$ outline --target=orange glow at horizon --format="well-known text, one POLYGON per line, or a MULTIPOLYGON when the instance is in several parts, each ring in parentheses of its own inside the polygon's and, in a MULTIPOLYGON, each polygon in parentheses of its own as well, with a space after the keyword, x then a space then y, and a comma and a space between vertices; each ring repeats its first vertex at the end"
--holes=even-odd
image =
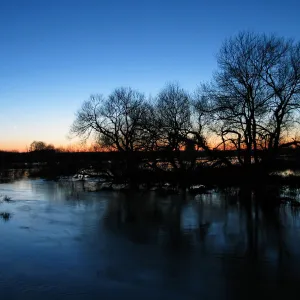
MULTIPOLYGON (((98 145, 90 141, 85 144, 80 143, 79 139, 75 140, 59 141, 56 142, 48 141, 46 139, 41 141, 48 145, 50 144, 53 145, 56 149, 60 149, 64 151, 73 152, 79 152, 77 151, 83 152, 90 151, 88 152, 100 151, 104 152, 111 151, 117 151, 114 149, 109 149, 105 147, 101 147, 98 145)), ((0 151, 8 151, 27 152, 30 146, 33 141, 28 142, 24 140, 20 141, 8 141, 0 143, 0 151)), ((212 149, 219 145, 219 150, 223 150, 223 148, 220 144, 220 140, 216 137, 210 136, 207 139, 208 146, 212 149)), ((226 143, 226 150, 236 150, 234 146, 231 144, 226 143)), ((288 137, 284 137, 281 142, 288 142, 288 137)), ((184 151, 184 148, 180 149, 184 151)), ((38 139, 35 141, 39 141, 38 139)))
MULTIPOLYGON (((110 150, 104 147, 101 150, 101 147, 93 143, 90 143, 82 144, 79 142, 70 142, 60 143, 62 142, 54 143, 49 142, 45 141, 41 141, 48 145, 50 144, 54 146, 55 149, 60 149, 64 151, 73 152, 88 152, 101 151, 105 152, 110 150)), ((1 143, 0 146, 0 151, 8 151, 27 152, 29 149, 30 145, 33 141, 29 143, 25 143, 20 141, 16 142, 12 141, 13 142, 1 143)))
MULTIPOLYGON (((34 141, 27 143, 29 142, 25 142, 17 141, 16 142, 12 141, 12 142, 1 143, 0 146, 0 151, 2 150, 6 151, 10 151, 27 152, 30 146, 30 144, 34 141)), ((77 149, 84 148, 83 146, 78 144, 79 143, 54 143, 43 141, 44 142, 47 144, 51 144, 52 145, 56 148, 59 149, 59 148, 68 149, 77 149)))

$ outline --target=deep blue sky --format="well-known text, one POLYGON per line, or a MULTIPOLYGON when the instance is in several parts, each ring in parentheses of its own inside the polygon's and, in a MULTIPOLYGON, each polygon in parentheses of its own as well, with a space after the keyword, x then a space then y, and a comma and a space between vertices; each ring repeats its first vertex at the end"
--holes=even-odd
POLYGON ((108 94, 113 88, 125 85, 153 95, 168 81, 178 81, 191 92, 201 81, 209 80, 216 67, 215 57, 224 39, 243 30, 272 33, 300 40, 300 0, 254 0, 250 1, 236 0, 111 0, 34 0, 0 0, 0 104, 0 148, 16 148, 23 149, 34 140, 41 140, 58 145, 70 143, 65 137, 74 118, 74 114, 84 100, 92 93, 108 94))

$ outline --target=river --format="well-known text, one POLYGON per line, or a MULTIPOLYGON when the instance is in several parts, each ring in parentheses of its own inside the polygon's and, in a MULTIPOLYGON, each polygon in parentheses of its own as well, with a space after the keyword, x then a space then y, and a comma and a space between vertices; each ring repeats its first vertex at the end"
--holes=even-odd
POLYGON ((241 194, 235 189, 214 190, 207 194, 199 195, 172 195, 161 197, 154 192, 115 192, 109 191, 93 192, 81 182, 57 182, 24 179, 0 184, 0 195, 9 197, 10 201, 1 201, 0 212, 9 213, 0 220, 0 299, 175 299, 251 299, 264 296, 275 299, 297 297, 300 290, 300 221, 298 209, 285 205, 268 209, 256 205, 252 192, 246 202, 241 200, 241 194))

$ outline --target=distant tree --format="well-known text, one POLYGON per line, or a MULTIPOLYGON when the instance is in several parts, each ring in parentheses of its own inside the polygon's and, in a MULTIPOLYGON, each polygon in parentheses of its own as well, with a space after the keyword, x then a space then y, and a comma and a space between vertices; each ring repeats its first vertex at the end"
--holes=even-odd
POLYGON ((46 144, 45 142, 39 141, 33 141, 30 146, 29 149, 30 152, 35 151, 40 151, 51 150, 55 150, 54 146, 51 144, 46 144))

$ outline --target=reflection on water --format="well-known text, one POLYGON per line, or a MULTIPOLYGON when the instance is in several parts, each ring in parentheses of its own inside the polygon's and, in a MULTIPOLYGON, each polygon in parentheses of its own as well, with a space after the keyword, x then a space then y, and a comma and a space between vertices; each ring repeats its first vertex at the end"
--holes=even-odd
POLYGON ((295 176, 299 177, 300 175, 300 171, 298 170, 287 169, 282 171, 277 171, 271 172, 271 175, 276 175, 284 177, 295 176))
MULTIPOLYGON (((1 203, 0 210, 14 215, 10 222, 0 222, 0 283, 1 299, 80 299, 100 299, 119 299, 124 297, 134 299, 201 299, 237 299, 257 297, 264 295, 274 299, 294 295, 299 291, 298 282, 300 278, 300 222, 298 208, 289 204, 269 206, 259 204, 256 200, 270 199, 277 196, 275 192, 233 188, 202 195, 185 194, 160 197, 153 192, 91 192, 83 182, 47 182, 40 180, 22 180, 0 185, 0 194, 15 200, 1 203)), ((298 198, 298 190, 285 188, 276 192, 282 196, 298 198)))

